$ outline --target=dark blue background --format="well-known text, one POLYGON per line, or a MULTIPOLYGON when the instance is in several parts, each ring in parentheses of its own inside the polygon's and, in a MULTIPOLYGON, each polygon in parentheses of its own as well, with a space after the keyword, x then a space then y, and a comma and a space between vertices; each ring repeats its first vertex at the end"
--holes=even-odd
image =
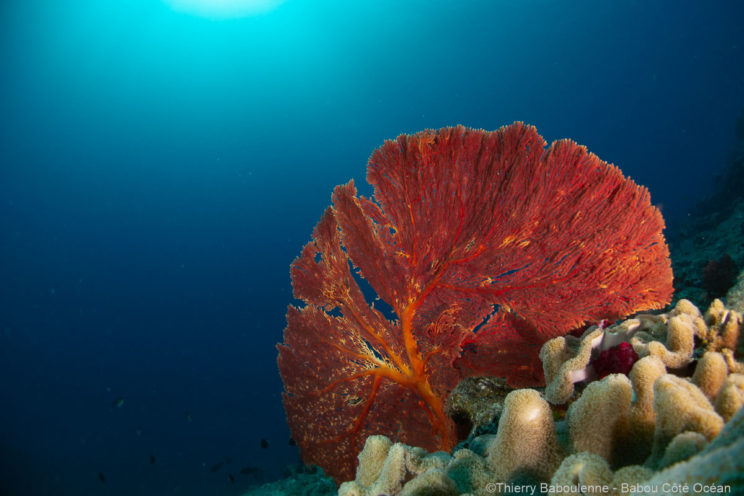
POLYGON ((255 464, 270 478, 299 458, 288 442, 275 359, 291 294, 288 268, 330 200, 331 187, 352 178, 362 184, 367 156, 385 139, 406 132, 457 124, 494 129, 519 119, 535 125, 548 141, 570 136, 647 187, 668 218, 683 218, 725 165, 738 114, 744 106, 744 3, 699 1, 357 1, 289 0, 269 13, 249 18, 212 20, 177 12, 159 0, 10 0, 0 11, 0 495, 238 494, 254 480, 244 475, 232 486, 224 473, 255 464), (216 474, 207 469, 226 456, 234 461, 216 474), (126 399, 121 409, 110 406, 118 396, 126 399))

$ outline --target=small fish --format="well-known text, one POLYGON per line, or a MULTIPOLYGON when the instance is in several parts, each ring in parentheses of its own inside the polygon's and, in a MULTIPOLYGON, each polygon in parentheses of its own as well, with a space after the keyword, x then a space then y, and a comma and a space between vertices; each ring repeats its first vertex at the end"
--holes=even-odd
POLYGON ((103 473, 102 472, 98 472, 97 474, 98 478, 101 483, 105 483, 105 477, 103 473))
POLYGON ((260 445, 262 449, 267 449, 269 448, 269 444, 267 440, 263 438, 260 441, 260 445))
POLYGON ((190 412, 186 411, 185 414, 186 421, 190 423, 191 421, 192 423, 192 418, 190 412))
POLYGON ((290 437, 288 442, 289 446, 296 446, 296 441, 291 437, 290 437))
POLYGON ((230 473, 227 474, 229 481, 233 484, 235 483, 235 479, 233 475, 230 473))
POLYGON ((212 466, 209 471, 212 473, 215 473, 219 471, 222 467, 224 463, 225 462, 221 461, 212 466))
POLYGON ((251 475, 255 474, 259 472, 258 468, 254 466, 248 466, 241 469, 239 473, 242 475, 251 475))
POLYGON ((149 461, 150 459, 150 464, 154 464, 156 463, 156 459, 154 455, 150 455, 149 461))
POLYGON ((111 407, 114 408, 120 408, 123 406, 124 402, 125 401, 123 397, 118 397, 112 402, 111 407))

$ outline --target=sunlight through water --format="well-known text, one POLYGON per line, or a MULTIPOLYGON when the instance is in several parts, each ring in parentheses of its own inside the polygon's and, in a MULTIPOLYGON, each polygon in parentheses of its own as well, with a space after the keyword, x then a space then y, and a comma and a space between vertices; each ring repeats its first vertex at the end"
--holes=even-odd
POLYGON ((164 0, 176 10, 192 14, 210 18, 230 18, 250 16, 265 13, 272 10, 285 1, 283 0, 164 0))

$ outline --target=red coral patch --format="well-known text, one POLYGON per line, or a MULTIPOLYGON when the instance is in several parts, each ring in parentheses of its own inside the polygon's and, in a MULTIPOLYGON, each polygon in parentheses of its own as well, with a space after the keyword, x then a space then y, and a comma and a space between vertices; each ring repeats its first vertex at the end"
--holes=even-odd
POLYGON ((607 350, 603 350, 591 363, 600 380, 610 374, 619 373, 628 375, 634 364, 639 358, 630 343, 624 342, 616 346, 607 350))

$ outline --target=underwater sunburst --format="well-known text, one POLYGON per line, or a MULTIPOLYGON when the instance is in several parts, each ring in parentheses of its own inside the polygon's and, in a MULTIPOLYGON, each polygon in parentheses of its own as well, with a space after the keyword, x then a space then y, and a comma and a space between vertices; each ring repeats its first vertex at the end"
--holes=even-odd
POLYGON ((272 10, 285 1, 283 0, 164 0, 176 10, 210 18, 229 18, 242 17, 265 13, 272 10))

